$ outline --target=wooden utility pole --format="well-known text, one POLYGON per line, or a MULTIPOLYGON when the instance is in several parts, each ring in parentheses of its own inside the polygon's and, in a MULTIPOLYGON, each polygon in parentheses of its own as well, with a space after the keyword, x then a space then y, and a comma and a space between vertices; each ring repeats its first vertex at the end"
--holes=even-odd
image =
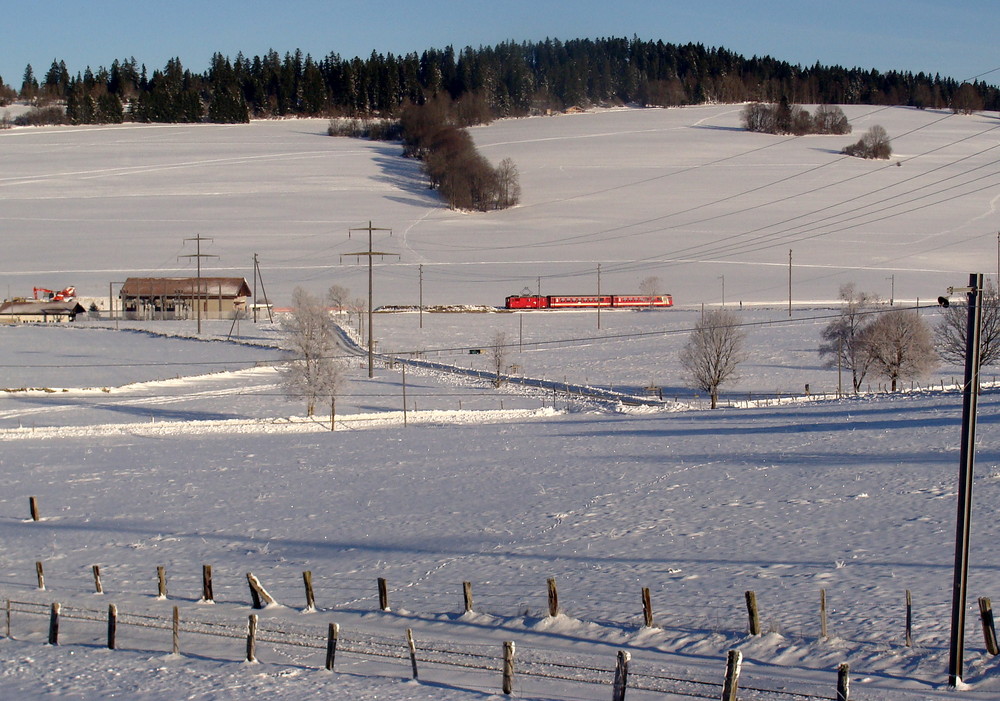
POLYGON ((790 318, 792 315, 792 249, 789 249, 788 268, 788 314, 790 318))
POLYGON ((419 290, 418 296, 419 314, 419 328, 423 328, 422 318, 423 312, 423 264, 418 265, 419 282, 418 286, 419 290))
POLYGON ((201 259, 209 257, 218 258, 218 256, 207 254, 202 254, 200 249, 202 241, 214 241, 214 239, 202 237, 199 233, 194 237, 184 239, 185 242, 192 241, 196 241, 196 253, 180 256, 180 258, 192 258, 196 259, 197 265, 197 280, 196 303, 197 334, 202 334, 201 297, 201 259))
POLYGON ((601 329, 601 315, 600 317, 601 309, 601 264, 598 262, 597 269, 597 329, 601 329))
POLYGON ((349 237, 352 232, 359 231, 368 231, 368 250, 359 252, 341 254, 341 259, 345 255, 361 257, 368 257, 368 377, 373 378, 374 358, 373 317, 373 257, 378 256, 383 257, 389 255, 395 255, 398 259, 398 254, 372 250, 373 231, 389 231, 391 236, 392 229, 376 227, 369 220, 368 227, 349 229, 349 237))

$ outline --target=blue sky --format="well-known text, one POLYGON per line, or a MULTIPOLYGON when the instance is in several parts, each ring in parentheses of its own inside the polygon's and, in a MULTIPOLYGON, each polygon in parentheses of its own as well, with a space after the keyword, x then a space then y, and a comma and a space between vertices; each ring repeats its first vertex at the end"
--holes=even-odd
POLYGON ((19 89, 27 63, 41 79, 54 59, 64 60, 73 74, 133 56, 151 71, 177 55, 185 67, 198 72, 205 70, 213 53, 261 55, 272 48, 282 54, 299 48, 317 58, 335 52, 346 58, 389 52, 400 54, 434 48, 489 45, 505 41, 635 36, 642 39, 721 46, 748 56, 765 54, 797 64, 830 64, 939 73, 961 80, 984 74, 983 81, 1000 84, 1000 60, 995 33, 1000 24, 1000 5, 994 0, 867 0, 705 0, 680 2, 664 0, 565 1, 533 0, 406 0, 292 0, 285 2, 253 0, 176 0, 153 3, 118 0, 71 1, 67 3, 3 0, 4 28, 0 52, 0 78, 19 89))

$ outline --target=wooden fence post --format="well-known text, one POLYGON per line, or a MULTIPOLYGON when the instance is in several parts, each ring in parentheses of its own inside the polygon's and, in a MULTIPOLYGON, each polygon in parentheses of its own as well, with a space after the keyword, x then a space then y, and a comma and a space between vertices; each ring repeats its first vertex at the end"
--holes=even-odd
POLYGON ((406 632, 407 641, 411 663, 413 679, 418 679, 418 672, 415 643, 413 638, 412 629, 408 628, 407 627, 406 632))
POLYGON ((59 617, 61 609, 61 605, 58 603, 52 603, 50 611, 50 621, 48 637, 48 643, 51 645, 58 645, 59 621, 59 617))
POLYGON ((6 632, 6 636, 9 640, 11 637, 11 600, 8 598, 6 601, 5 611, 6 627, 5 625, 6 632))
POLYGON ((378 587, 379 605, 380 610, 385 611, 389 611, 389 609, 387 582, 385 578, 379 577, 377 580, 378 587))
POLYGON ((115 604, 109 604, 108 610, 107 633, 107 647, 112 650, 116 649, 117 614, 117 608, 115 604))
POLYGON ((331 622, 329 625, 328 634, 327 649, 325 667, 328 671, 333 671, 336 651, 339 638, 340 629, 339 624, 331 622))
POLYGON ((36 561, 35 566, 36 564, 37 590, 45 590, 44 574, 43 569, 43 565, 41 561, 36 561))
POLYGON ((910 590, 908 588, 905 592, 906 603, 905 624, 905 647, 912 647, 912 599, 910 590))
POLYGON ((548 594, 548 610, 550 618, 559 615, 559 608, 558 593, 555 578, 548 578, 547 582, 548 594))
POLYGON ((29 507, 31 519, 36 522, 40 521, 40 519, 37 496, 30 496, 29 499, 29 507))
POLYGON ((167 597, 167 590, 165 568, 164 566, 157 566, 158 593, 157 598, 164 601, 167 597))
POLYGON ((993 613, 992 610, 991 599, 987 597, 980 597, 978 600, 985 642, 986 648, 990 655, 997 656, 1000 652, 998 645, 993 613))
POLYGON ((272 596, 265 590, 258 580, 253 574, 248 572, 246 575, 251 594, 253 609, 261 609, 268 605, 276 603, 272 596))
POLYGON ((613 693, 612 697, 613 701, 624 701, 627 687, 628 675, 628 667, 630 659, 630 653, 626 651, 619 651, 617 654, 617 662, 613 686, 613 693))
POLYGON ((312 578, 312 571, 303 571, 303 581, 305 589, 306 601, 306 611, 316 611, 314 592, 312 578))
POLYGON ((99 565, 93 565, 92 568, 95 589, 95 593, 100 594, 104 594, 103 587, 101 577, 100 569, 99 565))
POLYGON ((257 614, 250 614, 248 618, 248 623, 246 643, 246 661, 250 663, 256 662, 256 638, 258 622, 258 618, 257 614))
POLYGON ((760 634, 760 625, 758 604, 755 592, 751 590, 745 591, 745 597, 749 620, 750 635, 756 636, 760 634))
POLYGON ((644 626, 648 628, 654 627, 654 620, 649 587, 642 587, 642 598, 644 621, 644 626))
POLYGON ((176 655, 180 654, 179 635, 179 607, 174 605, 172 613, 172 654, 176 655))
POLYGON ((214 596, 212 578, 212 566, 207 564, 203 566, 203 593, 202 602, 209 603, 214 603, 214 596))
POLYGON ((472 584, 468 581, 463 581, 463 592, 464 612, 467 613, 473 612, 473 607, 472 584))
POLYGON ((722 701, 737 701, 738 683, 741 669, 742 657, 741 651, 737 650, 729 650, 727 658, 727 667, 722 697, 722 701))
POLYGON ((849 701, 850 693, 850 689, 849 664, 843 663, 837 667, 838 669, 837 701, 849 701))
POLYGON ((827 639, 828 635, 827 622, 827 605, 826 590, 821 588, 820 593, 820 625, 821 629, 820 634, 821 639, 827 639))
POLYGON ((512 694, 514 675, 514 666, 515 644, 512 640, 503 642, 503 669, 502 692, 506 695, 512 694))

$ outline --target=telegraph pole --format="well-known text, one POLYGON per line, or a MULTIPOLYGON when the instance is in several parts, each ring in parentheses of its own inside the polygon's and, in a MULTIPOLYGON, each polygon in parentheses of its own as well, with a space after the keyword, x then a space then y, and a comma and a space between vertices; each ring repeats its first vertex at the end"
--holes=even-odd
POLYGON ((788 314, 790 318, 792 315, 792 249, 789 249, 788 266, 788 314))
POLYGON ((389 255, 394 255, 398 257, 398 254, 373 250, 373 231, 389 231, 391 236, 392 229, 386 228, 374 227, 369 220, 368 226, 349 229, 349 239, 351 233, 357 231, 368 231, 368 250, 359 252, 341 254, 341 259, 345 255, 368 258, 368 377, 373 379, 374 357, 373 320, 373 257, 378 256, 383 257, 389 255))
POLYGON ((949 658, 949 686, 956 687, 962 681, 965 631, 965 614, 971 530, 972 491, 973 487, 977 408, 980 380, 980 358, 983 274, 970 274, 969 286, 965 288, 950 288, 949 293, 962 291, 967 293, 968 303, 965 368, 963 399, 962 431, 960 447, 960 468, 958 490, 958 508, 956 530, 955 563, 953 577, 953 593, 949 658))
POLYGON ((601 311, 601 265, 599 262, 597 265, 597 329, 601 329, 601 319, 600 315, 601 311))
POLYGON ((202 332, 201 297, 202 288, 201 279, 201 259, 209 257, 218 258, 218 256, 207 254, 202 254, 200 249, 202 240, 211 242, 215 239, 202 237, 199 233, 194 237, 184 239, 185 242, 192 241, 196 241, 196 253, 180 256, 178 258, 195 258, 197 262, 197 278, 196 305, 197 332, 200 336, 202 332))
POLYGON ((423 312, 423 264, 418 265, 419 282, 418 286, 419 288, 419 298, 418 302, 419 306, 419 328, 423 328, 422 318, 423 312))

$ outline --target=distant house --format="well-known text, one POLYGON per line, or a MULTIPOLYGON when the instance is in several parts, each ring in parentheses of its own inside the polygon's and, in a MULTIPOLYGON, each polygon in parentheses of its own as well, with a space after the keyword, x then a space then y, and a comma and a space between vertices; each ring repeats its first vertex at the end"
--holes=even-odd
POLYGON ((0 304, 0 323, 19 323, 24 322, 47 323, 61 323, 74 321, 77 315, 86 312, 85 308, 74 300, 48 301, 15 299, 11 301, 6 301, 0 304))
POLYGON ((199 317, 198 308, 202 319, 231 319, 244 316, 247 308, 247 298, 252 294, 246 279, 241 277, 201 277, 199 287, 199 278, 143 278, 133 277, 126 280, 119 293, 124 318, 136 320, 145 319, 191 319, 199 317))

